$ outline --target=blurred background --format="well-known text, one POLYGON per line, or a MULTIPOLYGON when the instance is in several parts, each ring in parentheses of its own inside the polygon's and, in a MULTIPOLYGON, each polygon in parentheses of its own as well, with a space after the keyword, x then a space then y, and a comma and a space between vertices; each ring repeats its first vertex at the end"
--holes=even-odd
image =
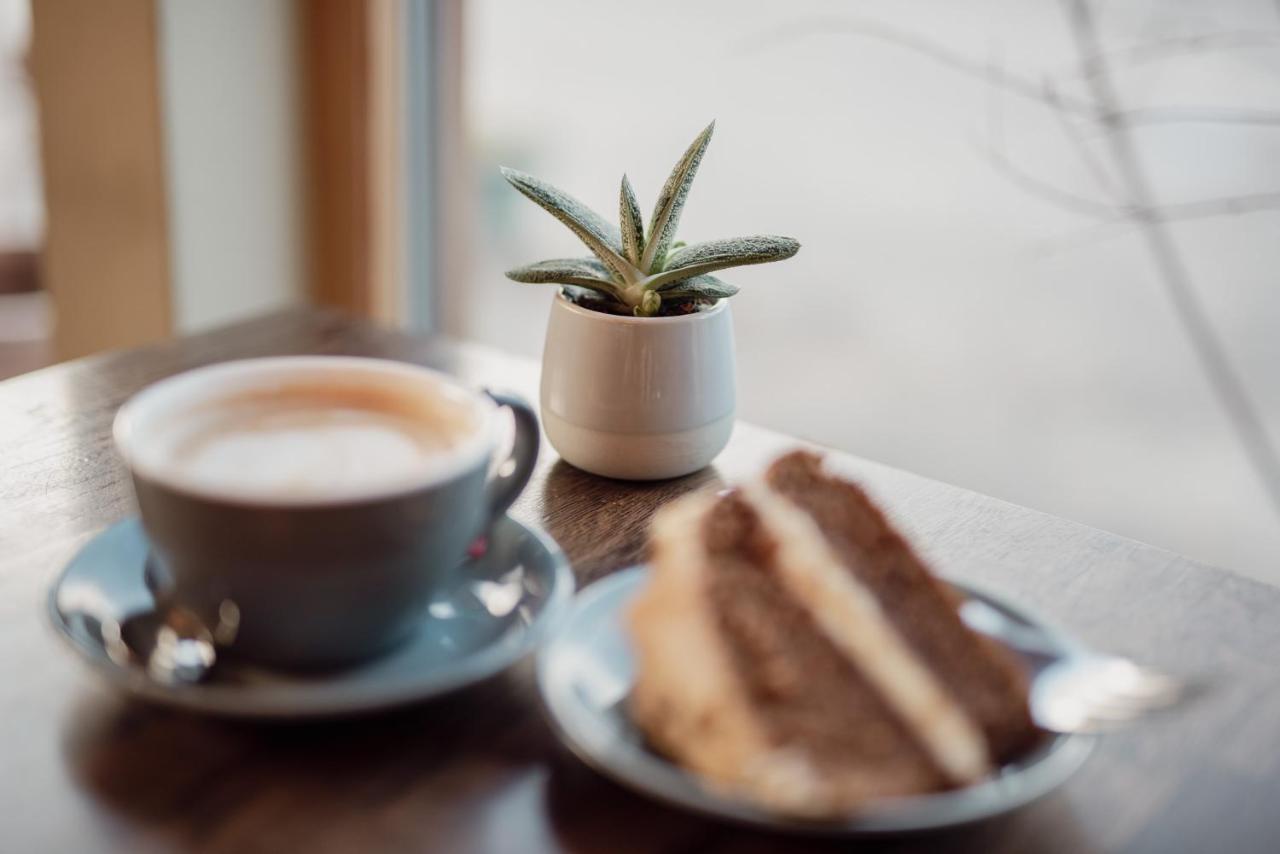
POLYGON ((620 173, 627 171, 646 211, 683 147, 713 117, 718 128, 687 205, 681 236, 689 241, 756 232, 794 235, 805 247, 791 262, 733 272, 742 418, 1280 583, 1280 286, 1280 7, 1268 0, 988 0, 968 3, 829 0, 652 0, 644 4, 582 0, 115 0, 0 0, 0 377, 62 359, 193 332, 296 303, 328 304, 421 332, 439 332, 537 357, 553 291, 506 281, 501 271, 538 258, 583 252, 570 233, 501 182, 500 163, 547 178, 612 218, 620 173))

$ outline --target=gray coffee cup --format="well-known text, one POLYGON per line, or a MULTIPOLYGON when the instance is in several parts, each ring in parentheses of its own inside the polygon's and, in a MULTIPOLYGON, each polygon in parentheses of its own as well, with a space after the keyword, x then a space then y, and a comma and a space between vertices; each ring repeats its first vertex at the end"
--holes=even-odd
POLYGON ((307 355, 228 362, 171 377, 143 390, 122 407, 113 426, 116 445, 129 467, 143 524, 153 548, 149 570, 161 608, 179 604, 194 613, 232 653, 247 660, 284 667, 321 669, 368 659, 402 642, 419 629, 432 598, 454 582, 468 548, 512 504, 532 475, 539 447, 538 420, 529 405, 515 396, 470 391, 444 375, 421 367, 385 360, 307 355), (239 493, 233 479, 214 488, 189 482, 166 461, 163 450, 166 425, 189 409, 238 391, 264 389, 303 378, 336 378, 363 383, 384 383, 448 402, 472 419, 473 430, 430 471, 371 488, 289 499, 239 493), (502 407, 514 414, 515 432, 508 455, 495 464, 502 407))

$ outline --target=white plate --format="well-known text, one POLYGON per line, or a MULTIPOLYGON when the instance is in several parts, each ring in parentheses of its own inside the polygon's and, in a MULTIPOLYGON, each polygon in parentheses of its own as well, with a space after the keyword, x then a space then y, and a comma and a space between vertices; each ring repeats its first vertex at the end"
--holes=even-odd
MULTIPOLYGON (((768 812, 750 803, 729 798, 702 786, 697 779, 648 747, 643 736, 626 712, 634 677, 634 664, 622 617, 645 582, 648 567, 639 566, 617 573, 582 590, 556 634, 543 648, 538 657, 538 684, 545 710, 560 738, 585 762, 617 782, 666 803, 714 817, 775 830, 835 835, 885 834, 953 827, 1008 812, 1049 793, 1074 773, 1092 750, 1093 738, 1080 735, 1047 737, 1039 747, 979 784, 952 791, 873 802, 854 815, 824 820, 806 820, 768 812)), ((967 584, 955 584, 966 596, 980 599, 1042 635, 1047 645, 1069 656, 1076 645, 1025 612, 967 584)))

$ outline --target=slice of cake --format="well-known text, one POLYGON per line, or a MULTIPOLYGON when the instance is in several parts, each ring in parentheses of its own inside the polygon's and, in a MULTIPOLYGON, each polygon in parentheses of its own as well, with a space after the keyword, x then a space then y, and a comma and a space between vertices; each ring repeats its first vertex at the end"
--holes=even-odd
POLYGON ((631 613, 631 631, 639 666, 630 711, 655 746, 714 786, 783 812, 816 816, 851 812, 869 800, 929 792, 977 782, 1038 738, 1026 705, 1027 683, 1016 658, 1004 648, 968 629, 959 618, 957 594, 934 577, 858 486, 825 473, 816 454, 797 451, 774 462, 762 481, 718 495, 691 495, 661 509, 652 526, 652 579, 631 613))

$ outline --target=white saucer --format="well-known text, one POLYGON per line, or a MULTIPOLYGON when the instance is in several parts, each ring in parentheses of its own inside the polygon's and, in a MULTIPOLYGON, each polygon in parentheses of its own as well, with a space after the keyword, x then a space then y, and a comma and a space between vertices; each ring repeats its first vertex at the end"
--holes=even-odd
POLYGON ((504 517, 490 532, 484 556, 468 560, 458 573, 459 585, 427 606, 419 635, 379 659, 341 670, 314 674, 282 672, 238 662, 231 655, 219 661, 207 680, 198 684, 168 685, 153 681, 141 666, 114 661, 103 642, 103 629, 154 605, 145 577, 149 546, 138 519, 125 520, 94 537, 73 559, 50 590, 48 604, 53 626, 70 647, 108 682, 133 696, 198 712, 240 717, 283 718, 334 716, 379 710, 440 696, 495 675, 535 648, 550 627, 565 615, 573 593, 574 579, 562 551, 546 534, 504 517))
MULTIPOLYGON (((622 616, 645 582, 648 567, 640 566, 616 573, 590 586, 579 595, 554 638, 545 644, 538 657, 538 686, 547 715, 562 740, 587 764, 625 786, 671 805, 742 824, 789 832, 850 836, 908 832, 953 827, 1008 812, 1046 794, 1067 780, 1092 752, 1092 736, 1047 736, 1040 746, 981 783, 958 790, 871 803, 856 815, 813 821, 770 813, 752 804, 730 798, 702 786, 696 778, 650 748, 626 709, 634 678, 634 663, 622 616)), ((1040 635, 1046 646, 1069 656, 1076 645, 1025 612, 984 591, 957 582, 956 587, 968 597, 980 599, 1040 635)))

